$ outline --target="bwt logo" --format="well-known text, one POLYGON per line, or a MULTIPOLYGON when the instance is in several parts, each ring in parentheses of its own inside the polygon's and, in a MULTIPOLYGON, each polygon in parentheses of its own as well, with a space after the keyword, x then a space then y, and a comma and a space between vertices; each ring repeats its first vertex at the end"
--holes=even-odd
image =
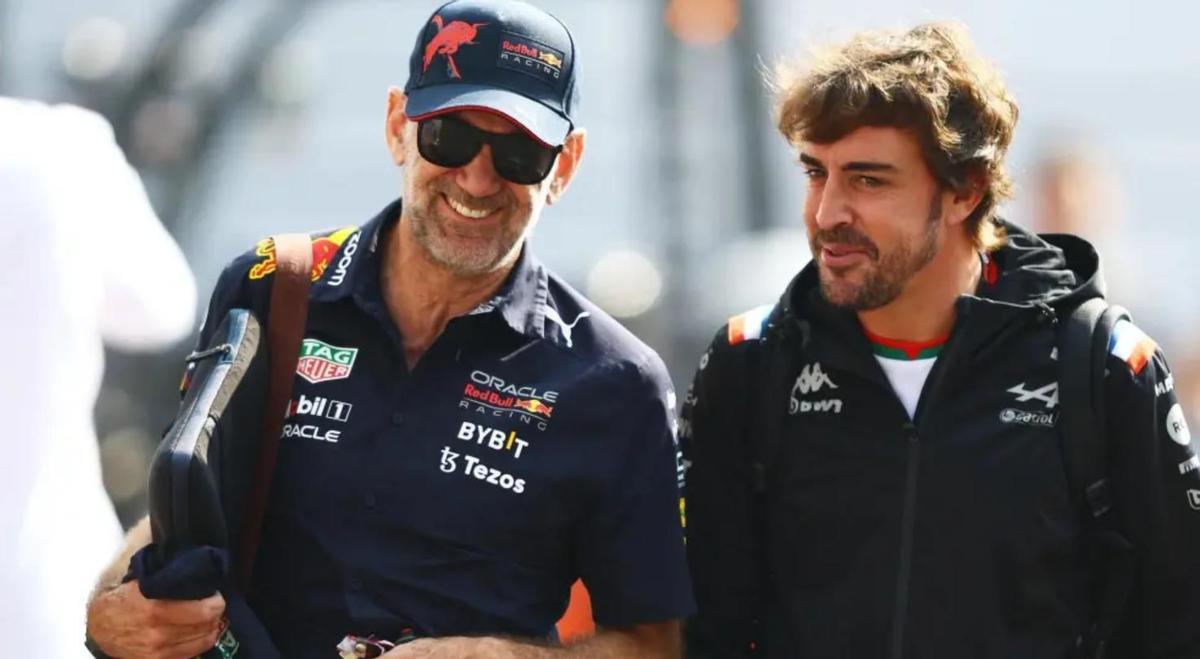
POLYGON ((841 414, 843 403, 841 399, 832 399, 815 401, 805 400, 800 400, 799 396, 820 392, 823 388, 834 389, 839 388, 822 369, 819 363, 814 363, 805 366, 801 371, 793 386, 789 402, 789 414, 829 412, 835 414, 841 414))

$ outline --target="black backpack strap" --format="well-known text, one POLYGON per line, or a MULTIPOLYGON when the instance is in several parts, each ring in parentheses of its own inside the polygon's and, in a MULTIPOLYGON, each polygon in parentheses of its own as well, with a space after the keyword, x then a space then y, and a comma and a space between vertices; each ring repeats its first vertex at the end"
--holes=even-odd
POLYGON ((765 656, 769 640, 773 635, 770 622, 773 576, 770 567, 769 511, 774 472, 788 407, 787 403, 796 370, 797 357, 804 340, 798 346, 795 340, 806 331, 792 319, 785 317, 778 305, 772 311, 750 368, 748 381, 759 385, 764 394, 753 398, 747 411, 751 420, 748 441, 754 492, 754 529, 757 560, 760 567, 757 620, 757 641, 750 656, 765 656))
POLYGON ((793 359, 787 354, 786 347, 793 334, 790 327, 777 317, 778 309, 772 312, 762 339, 762 345, 752 366, 752 375, 750 382, 764 383, 765 395, 755 397, 750 412, 755 420, 754 431, 749 439, 755 490, 756 494, 763 495, 768 489, 770 478, 769 466, 774 464, 783 429, 787 398, 789 394, 789 379, 793 376, 792 369, 793 359))
POLYGON ((1104 385, 1109 342, 1117 321, 1130 318, 1128 312, 1099 298, 1092 298, 1073 308, 1060 325, 1058 339, 1058 356, 1063 452, 1069 484, 1085 516, 1085 526, 1092 539, 1094 597, 1091 627, 1079 642, 1083 656, 1100 659, 1104 656, 1108 641, 1122 617, 1133 586, 1134 570, 1132 546, 1120 533, 1112 512, 1112 497, 1109 479, 1109 444, 1105 416, 1104 385))

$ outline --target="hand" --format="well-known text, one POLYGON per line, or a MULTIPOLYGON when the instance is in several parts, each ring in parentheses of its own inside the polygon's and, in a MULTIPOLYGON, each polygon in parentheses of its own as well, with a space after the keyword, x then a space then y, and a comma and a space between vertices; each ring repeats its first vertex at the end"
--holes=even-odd
POLYGON ((380 657, 380 659, 501 659, 510 655, 503 651, 504 642, 498 639, 483 637, 479 638, 465 637, 448 637, 446 638, 423 638, 400 645, 380 657))
POLYGON ((137 580, 128 582, 96 596, 88 606, 87 629, 89 635, 106 655, 123 659, 188 659, 202 654, 214 646, 222 627, 225 602, 219 592, 202 600, 149 600, 142 595, 137 580))

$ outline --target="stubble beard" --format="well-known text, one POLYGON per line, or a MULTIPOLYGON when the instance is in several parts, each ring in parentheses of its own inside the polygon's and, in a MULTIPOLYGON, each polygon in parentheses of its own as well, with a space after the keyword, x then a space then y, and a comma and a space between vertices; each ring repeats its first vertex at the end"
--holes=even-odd
MULTIPOLYGON (((823 297, 834 306, 854 311, 867 311, 883 307, 895 300, 914 275, 930 263, 938 252, 942 213, 940 192, 931 201, 923 234, 915 241, 904 240, 884 255, 864 236, 846 227, 840 227, 824 234, 830 237, 853 232, 836 238, 836 242, 846 242, 863 245, 869 248, 867 271, 861 284, 856 285, 844 277, 831 272, 825 267, 818 264, 820 286, 823 297)), ((820 234, 811 241, 813 255, 819 254, 820 234)))
POLYGON ((523 230, 516 218, 529 210, 515 206, 511 199, 503 200, 498 205, 503 216, 492 226, 472 227, 466 231, 449 229, 450 221, 439 212, 438 204, 444 192, 436 186, 430 184, 424 199, 406 207, 410 218, 412 235, 431 260, 455 274, 463 276, 476 276, 493 272, 511 260, 512 255, 519 250, 526 232, 534 225, 531 220, 523 230))

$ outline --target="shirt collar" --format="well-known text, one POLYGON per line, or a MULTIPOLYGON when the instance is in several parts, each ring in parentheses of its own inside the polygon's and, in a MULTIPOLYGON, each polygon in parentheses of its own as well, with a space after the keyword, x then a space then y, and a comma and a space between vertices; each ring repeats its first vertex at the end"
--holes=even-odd
MULTIPOLYGON (((380 271, 386 234, 398 224, 403 202, 397 198, 346 240, 319 281, 313 285, 310 299, 319 302, 332 302, 358 294, 371 298, 381 298, 380 271)), ((531 252, 526 244, 522 248, 516 264, 494 296, 466 315, 498 314, 508 326, 518 333, 535 338, 546 338, 545 325, 547 302, 549 297, 548 272, 531 252)))

